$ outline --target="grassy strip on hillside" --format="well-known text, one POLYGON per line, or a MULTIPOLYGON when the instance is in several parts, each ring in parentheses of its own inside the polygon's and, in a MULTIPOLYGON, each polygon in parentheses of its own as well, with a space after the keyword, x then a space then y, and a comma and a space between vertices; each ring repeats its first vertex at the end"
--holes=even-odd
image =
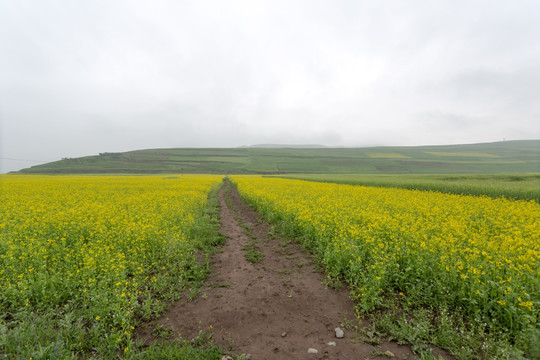
POLYGON ((355 185, 390 187, 420 190, 424 190, 458 194, 497 197, 504 197, 512 199, 529 200, 540 202, 540 173, 538 174, 476 175, 369 175, 347 174, 305 174, 285 175, 280 177, 313 181, 355 185))

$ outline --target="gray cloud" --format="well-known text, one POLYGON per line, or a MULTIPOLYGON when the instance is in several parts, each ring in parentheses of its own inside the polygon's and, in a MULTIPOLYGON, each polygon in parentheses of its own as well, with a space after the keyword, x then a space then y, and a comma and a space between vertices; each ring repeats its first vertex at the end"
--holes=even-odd
MULTIPOLYGON (((13 2, 2 0, 0 19, 0 158, 52 161, 60 158, 152 147, 238 146, 259 143, 322 143, 328 145, 408 145, 477 142, 540 137, 540 108, 536 97, 540 89, 540 45, 536 38, 540 25, 535 17, 540 11, 537 1, 388 1, 173 1, 100 1, 86 2, 29 0, 13 2)), ((2 159, 0 172, 26 167, 30 163, 2 159)))

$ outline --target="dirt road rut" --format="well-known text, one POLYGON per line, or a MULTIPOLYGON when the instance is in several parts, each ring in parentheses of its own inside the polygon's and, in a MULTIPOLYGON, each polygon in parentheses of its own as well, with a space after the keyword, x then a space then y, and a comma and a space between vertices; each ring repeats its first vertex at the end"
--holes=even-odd
POLYGON ((151 331, 158 325, 174 330, 174 335, 186 339, 191 339, 197 336, 200 330, 212 332, 214 341, 235 354, 250 354, 252 360, 265 359, 389 359, 383 352, 391 351, 397 359, 415 359, 412 351, 407 347, 388 342, 375 346, 354 340, 353 331, 343 327, 344 322, 358 323, 353 305, 345 288, 338 291, 323 285, 323 277, 313 266, 311 257, 296 244, 284 239, 269 236, 270 227, 260 219, 259 215, 245 204, 234 187, 227 183, 218 195, 220 203, 221 231, 227 237, 227 241, 218 254, 214 255, 211 263, 212 273, 205 286, 193 301, 182 300, 176 303, 158 319, 143 328, 142 339, 152 341, 151 331), (246 244, 257 254, 264 253, 264 257, 259 263, 252 263, 246 260, 246 244), (337 340, 334 330, 337 326, 345 330, 345 337, 337 340), (308 353, 309 348, 316 349, 318 353, 308 353), (335 346, 329 345, 328 342, 335 342, 335 346))

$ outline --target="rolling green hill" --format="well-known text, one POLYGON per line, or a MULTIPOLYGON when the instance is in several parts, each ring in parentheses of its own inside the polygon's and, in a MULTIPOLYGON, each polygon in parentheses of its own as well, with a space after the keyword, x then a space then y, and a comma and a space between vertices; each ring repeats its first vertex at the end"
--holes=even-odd
POLYGON ((102 153, 95 156, 67 159, 35 166, 21 170, 17 173, 32 174, 97 174, 112 173, 116 174, 187 173, 254 174, 314 173, 371 174, 483 174, 540 172, 540 140, 522 140, 464 145, 393 147, 337 148, 316 147, 312 148, 294 147, 287 148, 266 146, 262 147, 222 148, 182 148, 138 150, 120 153, 102 153))

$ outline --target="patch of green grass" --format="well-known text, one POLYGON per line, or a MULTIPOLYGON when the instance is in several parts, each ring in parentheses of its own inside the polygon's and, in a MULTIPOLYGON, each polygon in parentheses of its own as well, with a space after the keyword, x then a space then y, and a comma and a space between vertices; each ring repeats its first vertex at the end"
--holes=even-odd
POLYGON ((488 335, 486 325, 479 321, 475 322, 467 321, 443 307, 437 309, 423 308, 389 309, 372 314, 372 326, 383 336, 393 339, 399 339, 399 343, 411 345, 413 350, 418 354, 423 354, 424 358, 432 359, 430 345, 435 345, 447 349, 459 359, 471 360, 486 356, 487 358, 508 359, 534 358, 534 354, 525 354, 515 346, 510 345, 509 341, 496 340, 488 335), (483 355, 478 354, 474 349, 480 349, 483 355))
POLYGON ((280 244, 281 247, 286 247, 293 242, 289 239, 283 239, 281 243, 280 244))
POLYGON ((211 333, 201 332, 198 337, 191 342, 175 339, 171 341, 157 341, 145 348, 139 347, 135 347, 131 353, 130 358, 144 360, 159 360, 163 359, 182 360, 220 360, 224 353, 222 348, 213 344, 211 333))
POLYGON ((168 339, 172 336, 173 332, 173 329, 169 327, 166 327, 162 325, 159 325, 153 330, 152 335, 159 338, 168 339))
POLYGON ((244 228, 243 232, 248 238, 248 243, 242 248, 246 252, 245 255, 246 260, 252 263, 257 263, 261 262, 264 258, 264 254, 260 251, 260 247, 258 245, 258 238, 254 235, 250 226, 245 223, 243 223, 241 218, 237 216, 236 221, 244 228))
POLYGON ((264 255, 260 250, 258 246, 254 243, 251 243, 246 245, 243 249, 246 251, 245 256, 246 260, 252 263, 260 263, 264 259, 264 255))

